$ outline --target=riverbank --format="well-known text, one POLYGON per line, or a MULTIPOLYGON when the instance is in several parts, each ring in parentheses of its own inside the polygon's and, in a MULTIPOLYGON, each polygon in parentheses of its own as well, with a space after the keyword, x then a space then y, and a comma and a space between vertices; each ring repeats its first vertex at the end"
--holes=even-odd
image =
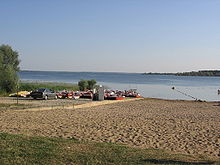
POLYGON ((34 111, 26 112, 10 111, 1 112, 0 119, 0 132, 19 134, 23 134, 31 136, 61 137, 66 138, 72 138, 80 140, 85 140, 99 142, 108 142, 140 148, 154 148, 167 150, 176 153, 180 153, 194 155, 203 155, 218 160, 220 155, 220 137, 220 109, 218 103, 208 102, 178 101, 173 101, 154 99, 146 99, 142 100, 104 105, 88 108, 62 110, 34 111))

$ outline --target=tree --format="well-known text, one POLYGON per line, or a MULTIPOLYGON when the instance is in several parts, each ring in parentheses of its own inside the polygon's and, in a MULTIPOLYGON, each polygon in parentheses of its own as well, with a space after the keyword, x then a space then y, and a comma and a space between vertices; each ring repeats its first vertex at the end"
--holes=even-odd
POLYGON ((10 92, 15 91, 16 87, 18 84, 18 78, 19 80, 17 73, 19 70, 19 64, 20 62, 18 58, 18 52, 12 50, 12 48, 8 45, 1 45, 0 48, 0 91, 5 92, 10 92))
POLYGON ((93 79, 91 80, 86 81, 88 82, 88 87, 86 87, 90 90, 93 89, 96 83, 97 83, 96 80, 93 79))
POLYGON ((91 90, 91 88, 92 90, 97 82, 95 82, 97 81, 93 79, 91 80, 83 80, 83 79, 79 81, 78 84, 79 88, 81 91, 85 91, 87 89, 91 90))
POLYGON ((79 81, 78 84, 80 91, 85 91, 87 89, 88 85, 88 84, 87 80, 83 80, 83 79, 79 81))

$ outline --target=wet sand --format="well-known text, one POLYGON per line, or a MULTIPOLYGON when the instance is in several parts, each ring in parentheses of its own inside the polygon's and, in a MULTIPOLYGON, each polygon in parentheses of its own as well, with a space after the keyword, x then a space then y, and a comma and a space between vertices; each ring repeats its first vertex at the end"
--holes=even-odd
POLYGON ((106 105, 87 108, 64 110, 32 111, 21 111, 21 112, 10 110, 4 111, 0 111, 0 132, 40 136, 56 137, 73 138, 101 142, 110 142, 143 148, 158 148, 180 153, 193 154, 200 154, 205 155, 219 159, 220 155, 220 107, 217 103, 213 103, 186 101, 171 101, 151 99, 145 99, 136 101, 116 103, 106 105))

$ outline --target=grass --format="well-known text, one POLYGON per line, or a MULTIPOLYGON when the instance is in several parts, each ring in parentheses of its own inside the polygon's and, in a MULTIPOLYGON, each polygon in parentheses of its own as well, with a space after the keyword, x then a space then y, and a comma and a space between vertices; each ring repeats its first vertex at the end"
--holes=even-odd
POLYGON ((17 104, 18 103, 8 104, 0 103, 0 111, 3 110, 7 110, 20 109, 24 109, 32 107, 34 105, 28 104, 19 104, 21 103, 17 104))
POLYGON ((6 108, 19 107, 25 107, 28 105, 26 104, 8 104, 0 103, 0 108, 6 108))
POLYGON ((78 85, 67 83, 62 83, 48 82, 44 83, 32 82, 33 83, 25 82, 21 82, 19 89, 21 91, 25 90, 29 91, 34 90, 40 88, 49 88, 54 90, 57 91, 66 89, 67 90, 79 90, 79 89, 78 85))
MULTIPOLYGON (((55 90, 53 91, 68 90, 77 91, 79 90, 79 86, 75 84, 67 83, 50 82, 22 82, 21 81, 20 86, 18 90, 21 91, 31 91, 41 88, 47 88, 55 90)), ((4 97, 9 95, 10 93, 14 93, 12 92, 8 93, 6 92, 0 91, 0 97, 4 97)), ((14 92, 16 92, 15 90, 14 92)))
POLYGON ((21 135, 15 135, 3 133, 0 133, 0 161, 2 165, 25 164, 78 164, 87 165, 122 164, 144 164, 148 165, 159 164, 187 164, 191 165, 206 164, 215 164, 215 162, 208 160, 204 157, 196 157, 188 155, 176 154, 172 154, 168 152, 162 150, 154 149, 140 149, 128 147, 122 145, 118 145, 109 143, 100 143, 81 141, 74 139, 51 138, 43 137, 33 137, 21 135))

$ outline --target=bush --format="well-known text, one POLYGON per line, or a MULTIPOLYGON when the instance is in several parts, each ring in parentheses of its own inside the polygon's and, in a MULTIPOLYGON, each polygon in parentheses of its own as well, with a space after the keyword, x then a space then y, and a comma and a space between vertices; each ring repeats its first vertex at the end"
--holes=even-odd
POLYGON ((87 89, 88 85, 88 84, 87 80, 83 80, 83 79, 79 81, 78 84, 80 91, 85 91, 87 89))
POLYGON ((86 81, 88 82, 88 87, 86 87, 90 90, 93 89, 96 83, 97 83, 96 80, 93 79, 91 80, 86 81))
POLYGON ((78 84, 79 88, 81 91, 85 91, 87 89, 91 90, 91 88, 92 90, 97 82, 95 82, 97 81, 93 79, 91 80, 83 80, 83 79, 79 81, 78 84))

